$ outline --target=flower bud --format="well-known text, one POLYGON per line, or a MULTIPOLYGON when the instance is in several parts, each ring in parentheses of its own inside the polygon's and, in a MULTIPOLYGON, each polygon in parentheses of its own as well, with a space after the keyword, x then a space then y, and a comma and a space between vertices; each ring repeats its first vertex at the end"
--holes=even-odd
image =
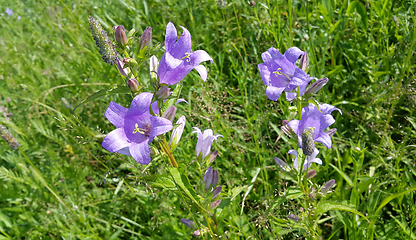
POLYGON ((279 158, 275 157, 274 159, 277 165, 285 172, 286 172, 290 171, 291 167, 290 169, 289 165, 279 158))
POLYGON ((213 190, 213 195, 212 199, 214 199, 221 193, 222 187, 223 186, 219 186, 213 190))
POLYGON ((306 53, 305 51, 300 60, 300 68, 304 71, 306 71, 309 64, 309 59, 307 51, 306 53))
POLYGON ((212 182, 213 176, 213 171, 212 167, 209 167, 206 171, 203 178, 203 183, 205 184, 204 187, 204 188, 206 192, 209 188, 212 182))
POLYGON ((126 46, 128 42, 127 37, 126 35, 124 26, 120 25, 116 27, 115 32, 115 38, 117 42, 120 46, 124 47, 126 46))
POLYGON ((305 95, 310 94, 314 94, 318 91, 325 85, 327 84, 328 80, 328 78, 322 78, 324 79, 320 79, 316 81, 312 84, 309 87, 305 92, 305 95))
POLYGON ((172 122, 173 122, 177 109, 175 106, 172 106, 168 108, 162 115, 162 117, 171 121, 172 122))
POLYGON ((159 100, 163 100, 169 97, 171 93, 170 90, 167 85, 163 85, 155 94, 156 99, 159 100))
POLYGON ((221 199, 213 202, 212 201, 210 208, 211 206, 211 210, 216 208, 217 207, 218 207, 222 200, 221 199))
POLYGON ((124 63, 123 61, 119 60, 117 62, 117 67, 121 75, 126 76, 124 77, 128 77, 128 74, 129 72, 127 68, 123 69, 125 68, 123 68, 125 64, 124 63))
POLYGON ((213 152, 212 152, 210 156, 209 164, 210 164, 214 161, 218 154, 218 150, 217 150, 213 152))
POLYGON ((310 170, 309 172, 308 170, 307 177, 309 179, 310 179, 314 177, 315 175, 316 177, 316 170, 310 170))
POLYGON ((138 92, 139 90, 139 84, 137 80, 133 78, 132 78, 128 80, 127 83, 133 93, 138 92))
POLYGON ((329 136, 330 137, 334 136, 335 132, 336 134, 337 129, 335 128, 331 128, 333 129, 330 129, 327 131, 326 132, 329 136))
POLYGON ((288 218, 291 220, 298 222, 298 221, 302 219, 296 215, 292 214, 291 214, 287 216, 289 217, 288 218))
POLYGON ((181 136, 184 130, 184 125, 185 127, 186 120, 185 116, 181 116, 176 123, 177 124, 179 124, 179 126, 174 129, 173 129, 170 141, 171 146, 172 145, 177 145, 179 142, 181 138, 181 136))
POLYGON ((333 179, 330 180, 326 183, 325 184, 321 189, 320 191, 323 193, 327 193, 335 184, 335 180, 333 179))
POLYGON ((140 38, 140 42, 139 46, 140 46, 139 50, 141 51, 145 46, 150 47, 151 43, 152 35, 152 29, 151 27, 147 27, 140 38))
POLYGON ((214 170, 213 174, 212 185, 213 189, 218 183, 218 179, 219 181, 218 176, 218 171, 216 170, 214 170))
POLYGON ((315 146, 313 136, 314 128, 309 127, 305 129, 304 129, 302 133, 302 149, 304 154, 308 156, 311 156, 315 149, 315 146))
POLYGON ((186 226, 192 228, 196 228, 195 222, 191 220, 183 218, 182 217, 181 222, 186 226))

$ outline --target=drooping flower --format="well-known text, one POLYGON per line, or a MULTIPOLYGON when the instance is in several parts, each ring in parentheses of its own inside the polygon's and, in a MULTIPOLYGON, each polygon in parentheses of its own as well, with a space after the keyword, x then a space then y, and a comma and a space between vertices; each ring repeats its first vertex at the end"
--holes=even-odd
POLYGON ((173 23, 169 22, 166 29, 165 44, 166 50, 159 64, 158 75, 161 83, 164 83, 168 85, 172 85, 177 83, 180 81, 193 69, 197 70, 203 80, 205 81, 207 77, 207 71, 204 65, 200 65, 202 62, 210 60, 212 65, 213 59, 203 50, 198 50, 191 53, 191 36, 188 30, 180 25, 184 32, 178 37, 176 29, 173 23))
POLYGON ((149 148, 149 144, 151 143, 155 136, 160 135, 169 131, 172 129, 172 122, 164 118, 150 115, 149 109, 153 95, 153 94, 145 92, 136 96, 133 100, 129 109, 123 107, 115 102, 111 102, 105 113, 106 118, 118 128, 108 134, 104 139, 102 145, 104 148, 111 152, 116 152, 133 157, 138 162, 142 164, 147 164, 151 161, 149 148))
MULTIPOLYGON (((324 131, 335 122, 335 119, 330 115, 332 111, 337 110, 342 114, 341 110, 331 105, 327 104, 323 104, 319 105, 319 110, 314 104, 309 104, 309 106, 302 108, 302 116, 301 120, 293 120, 288 123, 288 125, 296 134, 298 138, 299 147, 303 147, 302 144, 304 142, 309 142, 311 141, 306 139, 303 141, 301 136, 306 136, 311 135, 314 142, 321 142, 326 148, 331 148, 332 142, 330 137, 327 132, 324 131)), ((312 146, 305 146, 311 149, 310 153, 314 152, 312 146)))
POLYGON ((196 154, 198 157, 201 152, 202 154, 202 159, 209 155, 211 146, 213 141, 216 140, 217 140, 218 137, 224 137, 221 135, 213 135, 213 131, 210 129, 205 130, 203 133, 202 133, 200 129, 196 127, 193 127, 194 131, 191 133, 197 133, 197 137, 198 139, 196 147, 196 154))
POLYGON ((292 100, 296 98, 296 93, 290 92, 299 86, 301 95, 303 95, 306 89, 307 85, 313 78, 306 74, 303 70, 296 66, 296 62, 299 56, 306 54, 297 47, 290 47, 283 55, 276 49, 272 47, 261 55, 264 62, 258 65, 263 82, 267 86, 266 93, 267 96, 270 100, 277 101, 283 91, 287 92, 286 93, 287 100, 292 100))
POLYGON ((174 129, 173 129, 170 141, 170 143, 172 146, 172 148, 176 147, 178 144, 181 138, 185 126, 186 120, 185 116, 181 116, 176 123, 177 124, 179 124, 179 126, 174 129))

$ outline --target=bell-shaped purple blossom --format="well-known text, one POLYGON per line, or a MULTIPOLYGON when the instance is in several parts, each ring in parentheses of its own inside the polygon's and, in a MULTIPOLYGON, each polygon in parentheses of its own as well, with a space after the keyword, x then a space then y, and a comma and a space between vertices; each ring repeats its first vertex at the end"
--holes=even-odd
POLYGON ((180 25, 184 32, 178 37, 176 29, 173 23, 169 22, 166 29, 165 44, 166 50, 159 64, 158 75, 161 83, 164 83, 168 85, 172 85, 177 83, 180 81, 193 69, 197 70, 203 80, 205 81, 207 77, 207 71, 204 65, 200 65, 202 62, 210 60, 212 65, 213 59, 203 50, 198 50, 194 52, 191 51, 191 44, 192 46, 191 36, 188 30, 180 25))
POLYGON ((203 133, 202 133, 200 129, 196 127, 193 127, 194 131, 191 133, 197 133, 197 137, 198 139, 196 147, 196 155, 199 156, 199 155, 202 151, 202 159, 209 155, 211 146, 213 141, 216 140, 217 140, 218 137, 224 137, 221 135, 213 135, 213 131, 210 129, 205 130, 203 133))
POLYGON ((138 162, 142 164, 147 164, 151 161, 149 148, 149 144, 151 143, 155 136, 160 135, 169 131, 172 129, 172 122, 164 118, 150 115, 149 109, 153 95, 153 94, 145 92, 136 96, 133 100, 129 109, 123 107, 115 102, 111 102, 105 113, 106 118, 118 128, 108 134, 104 139, 102 145, 105 149, 111 152, 116 152, 133 157, 138 162))
POLYGON ((299 57, 305 53, 296 47, 289 48, 283 55, 276 49, 272 47, 261 55, 264 62, 258 65, 263 82, 267 86, 266 93, 267 96, 270 100, 277 101, 283 91, 287 92, 286 93, 287 100, 292 100, 296 98, 296 93, 290 92, 299 86, 301 95, 303 95, 306 89, 307 85, 313 78, 306 74, 303 70, 296 66, 296 62, 299 57))
POLYGON ((335 119, 330 115, 332 111, 337 110, 342 114, 341 110, 331 105, 327 104, 323 104, 319 105, 319 110, 314 104, 309 104, 309 106, 302 108, 302 116, 301 120, 293 120, 288 123, 288 125, 296 134, 298 138, 299 147, 302 147, 302 135, 307 131, 311 132, 312 136, 314 142, 321 142, 326 148, 331 148, 332 142, 330 137, 327 132, 324 131, 335 122, 335 119))

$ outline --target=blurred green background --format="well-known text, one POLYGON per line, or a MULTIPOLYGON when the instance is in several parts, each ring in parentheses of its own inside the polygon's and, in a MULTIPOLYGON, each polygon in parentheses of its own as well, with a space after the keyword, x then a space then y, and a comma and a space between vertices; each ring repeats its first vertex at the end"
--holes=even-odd
MULTIPOLYGON (((288 227, 286 215, 302 211, 291 199, 283 194, 291 184, 272 159, 276 156, 291 162, 286 152, 297 144, 281 134, 280 127, 291 111, 289 103, 281 99, 275 103, 267 99, 257 65, 262 62, 261 53, 274 46, 282 52, 295 45, 310 55, 309 74, 317 78, 329 77, 329 83, 318 93, 317 100, 341 108, 343 115, 335 114, 337 132, 331 150, 319 145, 323 166, 313 165, 318 173, 311 181, 321 184, 333 178, 337 184, 333 194, 326 199, 352 206, 369 218, 374 226, 351 213, 331 210, 320 224, 323 239, 363 239, 369 237, 368 228, 374 228, 375 239, 416 239, 415 154, 416 141, 415 86, 415 1, 372 0, 368 1, 337 0, 287 1, 123 1, 97 0, 93 1, 1 0, 0 11, 0 124, 8 128, 21 144, 20 150, 14 150, 4 140, 0 141, 0 239, 193 239, 192 231, 180 223, 180 219, 189 217, 187 209, 175 195, 153 186, 154 176, 164 171, 165 163, 157 158, 148 165, 137 165, 131 158, 108 152, 101 147, 103 136, 115 128, 103 115, 110 101, 129 106, 132 97, 125 95, 112 95, 90 102, 71 114, 72 108, 89 95, 100 89, 124 83, 116 68, 103 62, 88 27, 88 16, 97 18, 112 38, 114 25, 123 25, 127 29, 139 29, 139 35, 148 26, 152 26, 154 43, 164 41, 165 28, 169 21, 187 28, 192 36, 193 50, 204 49, 215 60, 212 65, 204 63, 208 70, 208 81, 203 82, 195 70, 184 79, 182 95, 190 105, 180 105, 177 116, 185 115, 188 120, 181 144, 175 153, 176 160, 187 165, 195 160, 196 135, 191 133, 193 125, 203 129, 212 128, 215 133, 225 136, 213 144, 213 149, 220 152, 213 166, 220 171, 220 183, 226 187, 222 190, 232 196, 232 188, 248 186, 253 179, 254 186, 243 201, 246 190, 240 193, 231 201, 225 221, 226 238, 235 239, 295 239, 308 234, 296 228, 288 227), (6 7, 13 10, 12 16, 6 15, 6 7), (258 167, 261 174, 254 175, 258 167)), ((148 67, 145 63, 141 69, 141 79, 148 80, 148 67)))

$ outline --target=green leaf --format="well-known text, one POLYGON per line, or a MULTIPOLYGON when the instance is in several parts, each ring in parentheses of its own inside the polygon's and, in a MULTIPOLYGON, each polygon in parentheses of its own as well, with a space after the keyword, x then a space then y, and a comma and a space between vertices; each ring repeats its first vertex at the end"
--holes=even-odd
POLYGON ((153 185, 159 186, 164 188, 169 189, 176 188, 175 182, 170 178, 166 176, 158 176, 156 181, 153 185))
POLYGON ((113 234, 111 236, 109 239, 109 240, 113 240, 118 239, 118 237, 124 229, 127 223, 128 222, 125 222, 122 227, 121 227, 113 234))
POLYGON ((344 179, 351 187, 353 184, 353 183, 351 179, 350 177, 349 179, 349 176, 337 167, 330 163, 328 164, 335 169, 344 179))
POLYGON ((244 186, 234 187, 231 191, 231 201, 232 201, 243 191, 249 186, 245 185, 244 186))
POLYGON ((364 28, 365 32, 367 29, 367 24, 368 26, 367 19, 367 13, 365 7, 360 1, 355 1, 357 2, 356 5, 356 9, 358 13, 361 17, 361 21, 364 26, 365 30, 364 28))
POLYGON ((242 206, 240 215, 242 215, 243 214, 244 204, 246 198, 252 189, 257 178, 259 173, 260 173, 261 168, 257 168, 251 181, 251 183, 248 188, 243 198, 242 202, 242 206))
POLYGON ((78 104, 73 110, 72 113, 74 113, 76 109, 80 106, 85 104, 86 103, 101 97, 112 94, 126 93, 130 93, 131 92, 129 88, 126 86, 115 86, 108 89, 103 89, 89 96, 78 104))
POLYGON ((124 182, 124 179, 121 179, 117 186, 117 187, 114 194, 116 197, 117 194, 120 190, 124 182))
POLYGON ((296 199, 303 195, 303 194, 300 188, 289 187, 285 194, 286 198, 289 199, 296 199))
POLYGON ((194 190, 189 182, 189 180, 186 175, 182 174, 175 168, 169 167, 168 169, 169 171, 176 183, 191 200, 202 210, 207 211, 196 199, 198 199, 198 198, 194 190))
POLYGON ((334 202, 329 201, 325 202, 320 202, 317 207, 315 211, 316 214, 322 214, 329 211, 333 210, 337 210, 348 211, 356 214, 362 217, 368 221, 369 221, 364 215, 355 209, 347 205, 343 205, 345 204, 334 202))

